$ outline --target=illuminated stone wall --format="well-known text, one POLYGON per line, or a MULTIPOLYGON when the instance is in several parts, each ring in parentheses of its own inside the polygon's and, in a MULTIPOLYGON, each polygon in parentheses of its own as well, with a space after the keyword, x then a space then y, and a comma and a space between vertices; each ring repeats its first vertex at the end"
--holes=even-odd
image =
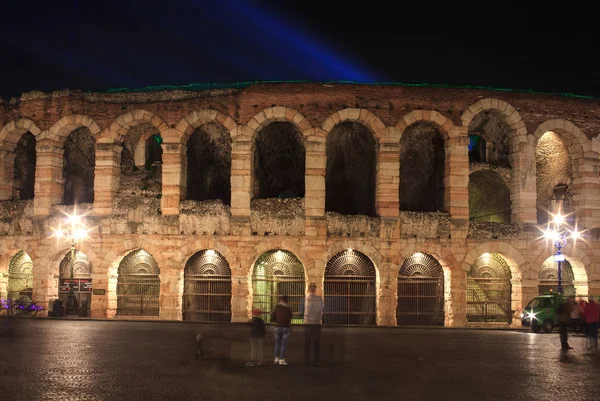
MULTIPOLYGON (((536 217, 538 200, 536 164, 536 145, 549 130, 564 140, 571 175, 572 203, 580 229, 587 229, 587 239, 563 250, 572 265, 579 295, 600 294, 600 251, 596 228, 600 223, 599 147, 600 104, 597 100, 477 90, 380 86, 375 85, 259 84, 240 90, 189 92, 183 91, 132 93, 32 92, 0 105, 0 297, 6 296, 10 258, 22 248, 34 263, 34 299, 43 304, 58 296, 58 268, 69 247, 49 237, 71 206, 62 206, 66 181, 63 174, 66 140, 72 132, 84 127, 95 140, 93 204, 80 205, 77 212, 87 212, 86 223, 93 229, 81 249, 92 263, 94 288, 106 290, 104 295, 92 295, 92 316, 115 317, 117 272, 120 261, 132 250, 143 249, 153 255, 161 271, 160 319, 182 319, 183 269, 188 259, 199 250, 214 249, 226 258, 232 271, 232 313, 234 322, 247 319, 252 302, 251 268, 260 254, 276 248, 293 252, 303 264, 307 282, 323 283, 324 268, 331 257, 351 247, 371 258, 377 269, 377 324, 396 324, 397 276, 404 259, 416 252, 430 253, 444 268, 445 325, 466 325, 466 273, 477 257, 486 252, 500 253, 512 270, 512 306, 515 317, 537 292, 540 267, 553 251, 539 236, 536 217), (293 182, 304 180, 304 193, 256 200, 264 167, 256 162, 257 137, 273 123, 289 125, 305 149, 281 153, 304 154, 304 177, 297 177, 298 156, 291 165, 293 182), (507 186, 511 222, 470 222, 469 178, 471 173, 494 173, 507 186), (27 131, 36 138, 34 200, 15 200, 15 168, 18 142, 27 131), (438 137, 443 141, 444 163, 435 165, 443 175, 442 183, 427 175, 401 173, 402 159, 423 154, 426 161, 441 160, 412 137, 438 137), (327 148, 329 135, 341 130, 346 138, 365 137, 359 146, 373 146, 372 163, 351 162, 343 175, 326 184, 337 170, 332 160, 341 160, 348 145, 357 159, 369 149, 351 148, 353 141, 338 142, 338 151, 327 148), (468 165, 468 132, 479 131, 488 143, 496 143, 497 158, 482 166, 468 165), (188 146, 191 135, 212 135, 223 144, 214 155, 213 172, 205 175, 206 161, 189 167, 188 150, 199 156, 207 141, 188 146), (146 139, 157 134, 162 138, 162 163, 147 165, 146 139), (419 201, 442 187, 444 194, 419 210, 419 201), (342 206, 355 205, 341 212, 327 211, 327 198, 342 206), (190 185, 199 186, 197 199, 188 199, 190 185), (401 199, 408 199, 412 210, 401 210, 401 199), (230 180, 211 188, 208 180, 230 180), (404 198, 402 192, 415 190, 415 196, 404 198), (229 184, 230 200, 221 193, 229 184), (358 189, 344 192, 356 180, 358 189)), ((275 138, 262 146, 274 168, 284 168, 275 138)), ((567 164, 564 154, 555 163, 567 164)), ((274 176, 276 184, 285 173, 274 176)))

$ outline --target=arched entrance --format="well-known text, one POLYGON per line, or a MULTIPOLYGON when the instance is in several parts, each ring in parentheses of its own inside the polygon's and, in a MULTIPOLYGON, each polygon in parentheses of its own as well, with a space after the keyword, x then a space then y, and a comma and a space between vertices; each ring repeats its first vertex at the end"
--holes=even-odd
POLYGON ((418 252, 405 259, 400 269, 398 280, 398 302, 396 314, 397 325, 411 325, 444 326, 444 278, 442 266, 435 258, 428 254, 418 252))
POLYGON ((337 254, 329 260, 325 269, 324 284, 325 307, 324 314, 324 320, 326 324, 363 325, 376 325, 376 273, 374 264, 368 257, 360 252, 349 249, 337 254))
POLYGON ((117 315, 128 316, 159 316, 160 279, 159 277, 160 271, 154 258, 147 252, 143 250, 138 250, 130 253, 120 262, 118 269, 117 292, 117 315))
POLYGON ((204 250, 196 253, 186 263, 184 275, 183 314, 183 320, 206 322, 231 322, 231 272, 228 262, 221 254, 213 250, 204 250))
POLYGON ((270 312, 274 309, 280 295, 287 295, 289 304, 293 313, 293 323, 302 323, 302 318, 300 315, 300 307, 304 300, 306 292, 304 268, 301 262, 293 253, 283 250, 272 250, 262 254, 255 263, 252 277, 253 297, 253 308, 259 308, 262 312, 262 316, 265 321, 269 321, 270 312))
POLYGON ((491 322, 503 322, 512 323, 511 298, 511 273, 508 265, 502 256, 496 253, 484 253, 476 259, 467 275, 467 311, 466 309, 467 320, 472 323, 491 322))
MULTIPOLYGON (((558 292, 558 262, 554 262, 554 257, 549 257, 543 264, 538 277, 539 280, 538 287, 540 295, 546 292, 558 292)), ((570 263, 565 259, 561 264, 561 278, 563 290, 563 294, 566 296, 574 297, 576 294, 574 283, 574 274, 570 263)))
POLYGON ((71 287, 76 296, 80 314, 87 314, 90 309, 92 290, 92 267, 87 256, 83 252, 76 250, 73 265, 73 280, 71 280, 71 252, 68 252, 61 262, 59 270, 59 299, 63 300, 63 305, 67 305, 67 295, 71 287))
POLYGON ((29 255, 24 250, 19 250, 12 258, 9 265, 8 290, 7 298, 12 301, 22 298, 31 303, 33 296, 33 264, 29 255))

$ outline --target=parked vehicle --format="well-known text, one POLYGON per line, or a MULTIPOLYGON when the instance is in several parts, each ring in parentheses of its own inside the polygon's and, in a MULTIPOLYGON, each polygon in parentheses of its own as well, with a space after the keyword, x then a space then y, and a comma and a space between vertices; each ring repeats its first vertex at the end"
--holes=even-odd
POLYGON ((524 311, 521 317, 522 325, 531 328, 532 332, 537 333, 542 329, 547 333, 551 332, 558 324, 558 317, 556 313, 556 309, 557 305, 563 302, 563 296, 559 293, 548 292, 532 299, 524 309, 524 311))
POLYGON ((39 310, 43 309, 43 306, 38 305, 34 302, 26 302, 21 299, 19 299, 14 301, 14 302, 10 308, 11 314, 16 316, 23 315, 35 316, 39 310))

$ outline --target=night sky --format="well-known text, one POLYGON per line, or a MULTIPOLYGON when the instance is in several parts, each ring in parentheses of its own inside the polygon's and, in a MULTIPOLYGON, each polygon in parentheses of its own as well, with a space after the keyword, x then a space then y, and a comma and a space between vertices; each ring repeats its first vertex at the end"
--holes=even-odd
POLYGON ((550 2, 540 3, 537 9, 509 8, 508 3, 481 3, 476 7, 463 7, 458 3, 446 2, 439 10, 433 1, 416 3, 365 1, 267 1, 233 0, 208 1, 76 0, 49 1, 3 0, 0 9, 0 51, 0 97, 6 99, 31 90, 50 91, 65 88, 91 90, 126 87, 135 88, 151 85, 180 85, 194 83, 226 83, 261 80, 312 80, 391 81, 461 85, 474 85, 600 96, 600 64, 596 62, 599 40, 591 10, 556 8, 550 2))

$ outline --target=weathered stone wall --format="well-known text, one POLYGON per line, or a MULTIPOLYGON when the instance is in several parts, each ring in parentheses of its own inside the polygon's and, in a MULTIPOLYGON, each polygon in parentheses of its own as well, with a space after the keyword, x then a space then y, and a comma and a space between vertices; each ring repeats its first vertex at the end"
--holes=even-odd
POLYGON ((92 297, 93 316, 115 316, 117 272, 120 261, 130 252, 141 248, 151 253, 159 265, 161 282, 161 319, 182 319, 183 267, 194 252, 213 248, 228 260, 232 273, 232 309, 234 322, 247 319, 252 301, 251 275, 253 264, 262 253, 275 249, 289 249, 303 262, 307 280, 321 283, 328 259, 350 247, 367 255, 377 268, 378 324, 395 324, 398 271, 405 258, 418 251, 430 254, 443 265, 445 282, 445 320, 447 325, 466 325, 466 273, 477 257, 486 252, 498 252, 510 265, 512 277, 512 308, 516 315, 537 291, 539 269, 554 250, 539 238, 536 222, 536 168, 535 147, 544 133, 552 130, 565 139, 572 173, 573 208, 581 228, 588 228, 586 240, 563 249, 573 267, 579 295, 600 294, 600 242, 594 227, 600 226, 600 200, 599 163, 600 102, 596 100, 464 89, 421 88, 374 85, 262 84, 238 90, 104 94, 62 91, 49 94, 34 92, 0 104, 0 228, 0 297, 5 294, 9 261, 20 248, 28 252, 34 263, 34 299, 42 303, 57 296, 58 266, 69 246, 49 237, 71 207, 63 207, 64 183, 61 177, 67 136, 84 126, 95 139, 94 203, 76 206, 92 230, 81 249, 92 261, 94 286, 107 292, 92 297), (257 135, 272 123, 291 123, 300 134, 305 148, 304 199, 254 199, 257 185, 255 157, 257 135), (444 140, 443 185, 443 213, 412 213, 400 209, 402 194, 423 182, 409 174, 401 191, 402 137, 413 135, 415 123, 435 130, 444 140), (214 123, 231 138, 230 206, 216 200, 186 201, 189 182, 188 141, 194 130, 214 123), (469 223, 469 171, 495 173, 509 192, 512 224, 469 223), (35 198, 33 202, 13 201, 16 144, 27 131, 36 138, 35 198), (486 140, 499 142, 501 166, 480 168, 468 165, 468 130, 486 131, 486 140), (140 164, 143 139, 156 132, 164 139, 162 163, 146 171, 140 164), (326 213, 326 199, 332 196, 342 199, 357 197, 366 200, 363 214, 326 213), (332 162, 350 153, 355 154, 333 194, 325 181, 337 172, 332 162), (337 153, 331 153, 330 142, 341 129, 347 138, 365 137, 361 147, 347 140, 337 153), (344 184, 365 181, 345 195, 344 184), (373 161, 364 164, 367 150, 373 161))

